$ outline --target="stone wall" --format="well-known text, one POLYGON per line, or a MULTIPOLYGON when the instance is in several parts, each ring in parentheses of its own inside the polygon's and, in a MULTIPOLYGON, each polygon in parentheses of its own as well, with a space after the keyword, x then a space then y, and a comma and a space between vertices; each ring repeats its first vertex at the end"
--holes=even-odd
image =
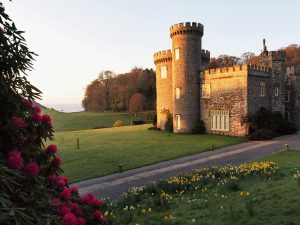
POLYGON ((273 93, 272 89, 272 85, 271 74, 266 73, 265 75, 258 76, 253 74, 253 72, 249 71, 248 76, 248 112, 249 114, 253 114, 257 111, 262 107, 272 110, 271 101, 271 96, 273 93), (261 81, 265 83, 265 94, 264 96, 260 96, 260 85, 261 81))
POLYGON ((242 66, 229 67, 205 70, 204 74, 201 78, 201 84, 210 84, 210 98, 206 99, 201 97, 200 103, 201 107, 201 118, 204 122, 208 133, 227 135, 238 136, 242 136, 246 135, 248 130, 246 125, 242 124, 243 117, 247 114, 247 90, 248 86, 247 82, 248 68, 246 64, 242 66), (229 131, 211 131, 211 123, 210 110, 229 110, 229 131))
POLYGON ((286 90, 290 90, 290 101, 285 103, 285 107, 286 111, 289 115, 289 118, 292 122, 296 123, 297 126, 300 130, 300 64, 296 65, 287 66, 286 75, 286 90))

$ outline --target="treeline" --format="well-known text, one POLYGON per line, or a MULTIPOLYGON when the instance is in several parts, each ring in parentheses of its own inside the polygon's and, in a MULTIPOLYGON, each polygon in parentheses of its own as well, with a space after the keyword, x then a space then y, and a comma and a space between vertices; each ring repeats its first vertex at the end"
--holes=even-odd
MULTIPOLYGON (((208 65, 208 69, 216 68, 221 67, 232 66, 242 64, 250 64, 259 65, 260 63, 260 56, 255 54, 251 52, 245 52, 247 53, 243 53, 240 57, 225 55, 219 55, 221 56, 211 58, 210 62, 208 65)), ((294 44, 292 44, 288 46, 280 49, 278 50, 284 50, 286 53, 286 65, 291 65, 295 64, 300 63, 300 45, 294 44)))
POLYGON ((135 112, 147 110, 155 110, 156 90, 156 81, 155 72, 151 69, 134 68, 130 72, 118 75, 111 71, 104 71, 99 74, 97 79, 93 80, 86 88, 85 95, 82 104, 86 111, 124 111, 135 112))

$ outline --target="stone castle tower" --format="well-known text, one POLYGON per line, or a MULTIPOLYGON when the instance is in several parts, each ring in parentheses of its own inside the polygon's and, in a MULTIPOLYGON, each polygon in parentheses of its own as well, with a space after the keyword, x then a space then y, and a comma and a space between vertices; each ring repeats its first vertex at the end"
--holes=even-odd
POLYGON ((280 50, 278 51, 268 51, 266 46, 265 44, 265 40, 264 38, 263 45, 263 51, 260 56, 260 62, 263 67, 273 68, 272 69, 272 75, 271 79, 272 81, 271 86, 271 90, 275 91, 273 92, 271 96, 271 101, 272 111, 276 111, 280 112, 284 115, 285 110, 284 106, 285 105, 281 103, 284 102, 285 92, 285 79, 286 75, 285 61, 286 57, 285 52, 280 50))
POLYGON ((176 24, 170 27, 170 36, 172 40, 172 50, 161 51, 154 54, 154 62, 156 66, 157 104, 157 117, 158 127, 163 129, 167 118, 166 119, 168 113, 173 115, 174 133, 191 133, 197 121, 200 117, 200 102, 199 98, 200 74, 204 69, 204 66, 209 62, 210 54, 208 51, 202 50, 203 25, 199 23, 194 23, 187 22, 176 24))

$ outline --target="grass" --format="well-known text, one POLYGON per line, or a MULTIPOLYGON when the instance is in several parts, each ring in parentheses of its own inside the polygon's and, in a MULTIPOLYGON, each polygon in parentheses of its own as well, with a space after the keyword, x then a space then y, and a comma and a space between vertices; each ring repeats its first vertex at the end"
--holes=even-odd
POLYGON ((147 187, 137 194, 133 194, 132 197, 119 201, 113 209, 115 214, 114 225, 127 225, 131 224, 148 225, 189 225, 193 224, 200 225, 274 225, 300 225, 300 186, 292 175, 295 171, 295 167, 300 168, 300 151, 290 151, 277 154, 265 158, 262 160, 271 160, 281 167, 279 171, 271 176, 264 172, 261 176, 248 175, 244 177, 238 178, 238 189, 226 189, 221 185, 217 185, 214 179, 202 183, 200 182, 197 190, 188 186, 182 189, 186 192, 182 194, 176 193, 169 194, 172 198, 166 202, 157 199, 162 189, 170 188, 170 184, 158 185, 155 187, 147 187), (132 210, 126 209, 126 205, 131 206, 132 210))
POLYGON ((51 116, 55 132, 80 130, 93 129, 96 127, 112 127, 116 120, 122 120, 125 125, 129 125, 132 120, 138 120, 142 119, 146 121, 148 113, 153 115, 153 112, 148 112, 138 113, 136 117, 128 114, 129 113, 105 112, 82 112, 66 113, 50 109, 43 109, 43 113, 49 114, 51 116))
POLYGON ((125 170, 126 170, 166 160, 168 160, 209 150, 212 143, 216 148, 235 144, 242 142, 243 138, 225 136, 207 135, 192 135, 168 134, 163 132, 147 130, 152 125, 140 125, 138 126, 127 126, 114 128, 61 132, 56 132, 54 143, 59 147, 59 154, 62 158, 63 162, 63 169, 67 177, 74 181, 90 178, 117 172, 117 165, 122 163, 125 170), (80 146, 79 151, 77 148, 76 139, 79 138, 80 146))

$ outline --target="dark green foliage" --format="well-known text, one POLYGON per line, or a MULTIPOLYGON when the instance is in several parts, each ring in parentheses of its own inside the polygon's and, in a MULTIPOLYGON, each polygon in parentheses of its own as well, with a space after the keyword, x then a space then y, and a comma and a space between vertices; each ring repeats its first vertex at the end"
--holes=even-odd
POLYGON ((173 133, 173 120, 172 113, 171 115, 168 111, 167 116, 167 120, 165 124, 165 132, 172 133, 173 133))
POLYGON ((153 122, 152 123, 155 128, 157 125, 157 114, 155 114, 153 118, 153 122))
POLYGON ((258 129, 254 131, 254 132, 250 134, 249 138, 252 140, 268 140, 273 138, 274 137, 274 133, 271 130, 266 128, 261 128, 263 129, 258 129))
POLYGON ((252 140, 264 140, 271 139, 274 137, 281 135, 292 134, 296 132, 297 130, 296 125, 289 121, 284 120, 280 112, 273 112, 267 109, 262 107, 256 113, 252 115, 248 115, 245 119, 245 122, 248 123, 249 127, 249 138, 252 140))
POLYGON ((278 127, 277 130, 279 134, 293 134, 297 132, 297 126, 293 123, 291 121, 285 120, 281 120, 279 124, 278 123, 278 127))
POLYGON ((197 119, 195 126, 193 130, 193 133, 198 134, 202 134, 206 133, 206 129, 205 125, 203 121, 199 119, 198 121, 197 119))
POLYGON ((136 121, 131 121, 131 125, 141 125, 146 123, 142 120, 134 120, 136 121))

